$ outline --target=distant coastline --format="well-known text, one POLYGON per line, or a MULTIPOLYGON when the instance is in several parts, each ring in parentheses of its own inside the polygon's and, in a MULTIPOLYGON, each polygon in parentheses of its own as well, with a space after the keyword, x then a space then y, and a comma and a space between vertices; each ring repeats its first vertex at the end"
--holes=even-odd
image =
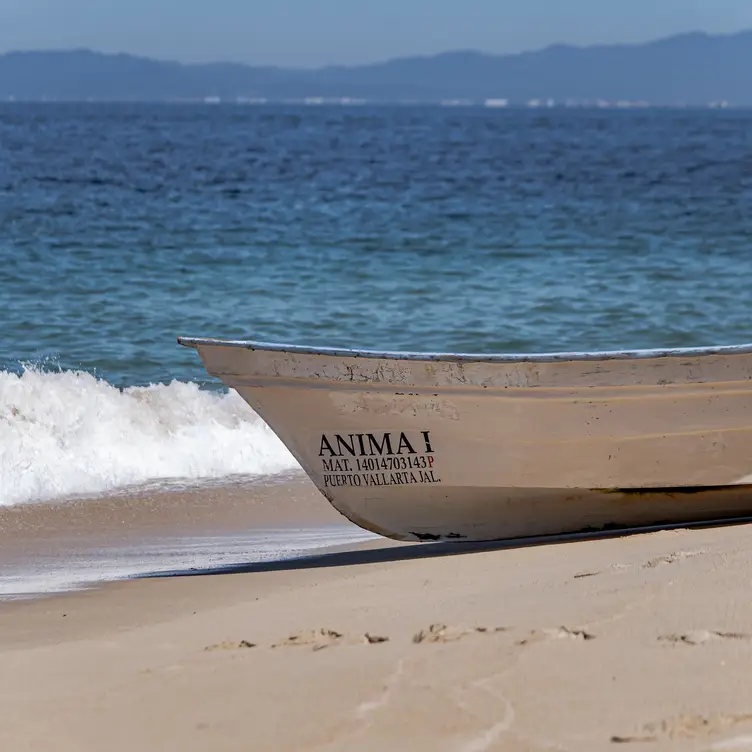
POLYGON ((628 101, 590 100, 556 102, 546 105, 540 105, 533 102, 511 102, 503 106, 470 100, 460 104, 427 100, 361 100, 312 98, 250 99, 239 97, 232 99, 223 99, 219 97, 161 99, 103 99, 85 98, 58 99, 51 97, 20 99, 12 96, 0 100, 0 105, 25 104, 79 104, 104 105, 125 104, 207 106, 253 106, 334 107, 350 108, 363 107, 427 107, 465 109, 487 109, 512 111, 529 110, 692 110, 742 110, 752 108, 752 104, 734 104, 727 101, 709 102, 705 104, 685 103, 656 104, 643 101, 634 102, 628 101))
POLYGON ((336 66, 309 70, 257 67, 234 63, 185 64, 123 54, 105 54, 89 50, 8 52, 0 56, 0 102, 52 101, 233 103, 255 105, 287 103, 312 105, 425 104, 453 107, 480 106, 491 108, 523 107, 537 109, 573 107, 629 109, 649 107, 689 107, 720 108, 752 106, 752 30, 730 35, 684 34, 643 44, 578 47, 558 44, 538 51, 511 55, 492 55, 470 51, 449 52, 430 57, 403 58, 376 64, 352 67, 336 66))

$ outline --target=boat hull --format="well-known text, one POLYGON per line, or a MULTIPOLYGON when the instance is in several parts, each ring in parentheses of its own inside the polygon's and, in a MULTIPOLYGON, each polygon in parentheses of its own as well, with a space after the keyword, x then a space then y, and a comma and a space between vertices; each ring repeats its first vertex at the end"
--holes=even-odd
POLYGON ((197 349, 208 371, 236 390, 280 437, 318 488, 340 512, 361 527, 397 540, 487 540, 718 519, 752 514, 752 352, 747 348, 670 352, 498 357, 399 355, 308 350, 206 340, 184 340, 197 349))

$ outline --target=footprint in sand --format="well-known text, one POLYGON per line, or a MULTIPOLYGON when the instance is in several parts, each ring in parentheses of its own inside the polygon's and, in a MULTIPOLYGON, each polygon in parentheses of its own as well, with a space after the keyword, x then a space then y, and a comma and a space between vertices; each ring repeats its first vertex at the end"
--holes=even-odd
POLYGON ((646 724, 634 735, 621 736, 617 735, 611 737, 611 743, 635 743, 656 742, 662 740, 693 739, 698 737, 714 735, 736 725, 752 721, 752 713, 736 714, 725 714, 721 713, 706 716, 697 714, 686 714, 674 718, 646 724))
MULTIPOLYGON (((412 640, 414 644, 431 643, 447 643, 456 641, 472 635, 501 633, 511 631, 508 627, 497 627, 491 628, 482 626, 473 628, 453 627, 437 623, 415 634, 412 640)), ((564 626, 552 629, 534 630, 525 638, 515 644, 522 646, 547 640, 567 639, 572 640, 581 640, 585 641, 594 639, 595 635, 583 629, 571 629, 564 626)))
POLYGON ((319 629, 317 630, 307 630, 295 633, 272 645, 271 648, 309 646, 315 651, 339 644, 380 644, 390 641, 388 637, 369 633, 354 639, 349 639, 343 634, 331 629, 319 629))
POLYGON ((517 645, 523 646, 549 640, 570 640, 587 641, 595 639, 595 635, 583 629, 571 629, 564 626, 552 629, 533 630, 528 637, 517 642, 517 645))
MULTIPOLYGON (((338 644, 382 644, 389 641, 389 637, 371 633, 348 639, 344 634, 331 629, 318 629, 316 630, 306 630, 295 633, 271 645, 272 648, 307 646, 316 651, 338 644)), ((231 651, 258 647, 256 643, 244 640, 237 642, 227 641, 211 645, 203 649, 207 651, 216 651, 220 650, 231 651)))
POLYGON ((659 641, 676 644, 699 645, 721 640, 749 640, 750 636, 744 633, 712 631, 706 630, 695 630, 686 633, 676 634, 671 634, 657 637, 659 641))
MULTIPOLYGON (((643 569, 654 569, 663 565, 669 565, 677 563, 685 559, 692 558, 709 553, 705 550, 695 550, 693 551, 679 551, 656 557, 641 564, 623 564, 619 563, 613 564, 608 567, 609 571, 623 572, 630 571, 636 568, 643 569)), ((594 576, 601 572, 586 572, 581 574, 575 575, 575 579, 594 576)))
POLYGON ((375 635, 370 634, 369 632, 364 635, 366 643, 371 644, 380 644, 389 641, 389 638, 385 636, 375 635))
POLYGON ((314 650, 320 650, 343 642, 344 635, 334 630, 328 629, 318 629, 316 630, 306 630, 299 632, 293 634, 276 643, 272 644, 271 648, 309 646, 314 650))
POLYGON ((413 643, 417 644, 426 643, 446 643, 456 641, 473 634, 484 634, 497 633, 507 631, 507 627, 497 627, 493 628, 481 627, 470 628, 452 627, 439 623, 430 625, 427 629, 421 630, 414 635, 412 639, 413 643))
POLYGON ((246 640, 242 640, 238 642, 223 642, 205 647, 205 651, 225 650, 231 650, 248 649, 256 647, 257 645, 246 640))
POLYGON ((652 559, 642 565, 642 568, 647 569, 652 569, 665 564, 674 564, 684 559, 691 558, 705 554, 707 552, 703 550, 698 550, 694 551, 685 551, 673 552, 669 554, 652 559))

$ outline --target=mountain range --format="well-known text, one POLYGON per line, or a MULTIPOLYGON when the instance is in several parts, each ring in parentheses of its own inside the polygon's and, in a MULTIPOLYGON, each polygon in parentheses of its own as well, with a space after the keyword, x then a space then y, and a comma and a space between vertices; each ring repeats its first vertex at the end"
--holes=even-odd
POLYGON ((310 70, 258 67, 234 63, 185 64, 121 54, 113 55, 87 50, 10 52, 0 56, 0 100, 64 100, 143 101, 267 99, 279 100, 311 98, 364 100, 387 102, 504 99, 515 105, 532 99, 583 102, 596 100, 642 102, 658 105, 702 105, 723 100, 733 105, 752 105, 752 30, 730 35, 684 34, 642 44, 582 46, 554 45, 538 51, 506 55, 493 55, 470 51, 455 51, 428 57, 401 58, 382 63, 350 67, 334 66, 310 70))

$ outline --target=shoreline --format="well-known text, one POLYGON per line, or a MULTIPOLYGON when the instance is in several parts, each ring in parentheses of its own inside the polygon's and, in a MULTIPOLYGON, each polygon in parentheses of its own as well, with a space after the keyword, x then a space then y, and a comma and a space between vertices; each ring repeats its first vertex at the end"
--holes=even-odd
POLYGON ((169 572, 297 557, 371 540, 377 537, 353 525, 333 509, 304 476, 289 475, 225 484, 209 484, 186 489, 134 489, 106 496, 0 507, 0 600, 41 597, 129 578, 169 572))

